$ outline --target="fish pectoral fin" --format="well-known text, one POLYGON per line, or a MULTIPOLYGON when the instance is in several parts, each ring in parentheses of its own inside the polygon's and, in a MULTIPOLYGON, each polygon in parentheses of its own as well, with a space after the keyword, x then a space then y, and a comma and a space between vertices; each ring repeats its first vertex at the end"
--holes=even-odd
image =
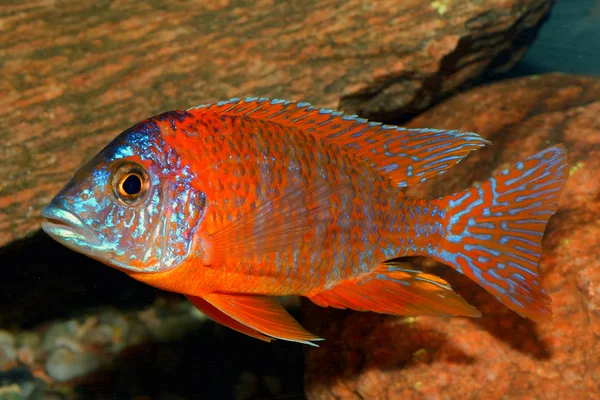
MULTIPOLYGON (((307 232, 313 231, 317 226, 330 223, 332 218, 330 208, 336 196, 342 196, 344 190, 351 190, 349 183, 334 184, 322 179, 311 186, 300 186, 274 199, 259 205, 245 214, 230 222, 226 226, 210 235, 211 247, 211 262, 219 263, 236 262, 243 260, 251 260, 255 257, 260 257, 268 253, 285 252, 305 239, 307 232)), ((345 228, 338 226, 340 230, 345 228)))
POLYGON ((187 295, 187 299, 199 310, 215 322, 221 324, 239 332, 260 340, 268 342, 272 342, 273 338, 263 334, 237 321, 218 309, 207 301, 200 297, 187 295))
POLYGON ((478 317, 482 314, 475 308, 467 303, 462 297, 453 290, 447 282, 436 276, 415 269, 410 263, 385 263, 380 265, 374 270, 359 277, 344 281, 330 289, 309 298, 316 304, 324 307, 347 308, 359 311, 370 311, 380 313, 407 316, 461 316, 478 317))
POLYGON ((313 341, 323 340, 304 329, 283 307, 276 299, 266 296, 238 294, 228 294, 212 293, 201 298, 189 296, 190 301, 203 312, 208 309, 207 315, 212 318, 211 314, 218 317, 214 320, 240 332, 267 341, 271 338, 297 342, 317 346, 313 341))

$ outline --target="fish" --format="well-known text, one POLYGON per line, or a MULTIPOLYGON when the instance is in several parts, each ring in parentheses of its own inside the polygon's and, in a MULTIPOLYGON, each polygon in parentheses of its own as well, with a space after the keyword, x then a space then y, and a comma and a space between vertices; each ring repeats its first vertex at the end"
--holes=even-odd
POLYGON ((479 317, 482 313, 454 291, 448 282, 397 258, 412 256, 427 256, 464 274, 520 316, 539 322, 551 319, 551 300, 544 288, 538 269, 544 232, 549 218, 555 213, 567 176, 567 151, 562 144, 553 145, 463 191, 432 200, 408 197, 403 189, 440 176, 472 152, 491 143, 475 133, 456 130, 398 127, 299 102, 264 98, 237 98, 181 110, 171 111, 146 119, 121 133, 80 169, 42 211, 44 231, 58 242, 156 288, 183 294, 194 306, 216 322, 262 341, 281 339, 315 346, 322 338, 306 330, 277 300, 279 296, 300 295, 320 306, 403 316, 479 317))

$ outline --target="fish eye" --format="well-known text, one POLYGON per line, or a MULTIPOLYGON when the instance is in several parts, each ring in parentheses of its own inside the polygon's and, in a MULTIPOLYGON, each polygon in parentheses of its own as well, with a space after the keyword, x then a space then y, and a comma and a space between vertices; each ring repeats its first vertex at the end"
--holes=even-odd
POLYGON ((119 185, 119 191, 122 196, 134 196, 138 195, 141 190, 142 182, 142 177, 135 173, 130 173, 126 175, 119 185))
POLYGON ((111 184, 113 193, 118 200, 127 205, 133 206, 139 204, 145 197, 148 191, 149 185, 149 177, 147 171, 139 164, 132 162, 124 162, 114 167, 112 175, 111 184))

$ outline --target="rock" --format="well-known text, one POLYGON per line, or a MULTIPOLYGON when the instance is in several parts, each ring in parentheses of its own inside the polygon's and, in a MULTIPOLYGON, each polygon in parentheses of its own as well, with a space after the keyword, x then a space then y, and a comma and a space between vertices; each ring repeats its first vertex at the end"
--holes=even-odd
POLYGON ((198 311, 189 301, 185 300, 177 304, 177 309, 172 309, 167 307, 157 308, 159 307, 150 308, 144 312, 139 312, 139 317, 145 324, 147 329, 152 335, 152 339, 156 341, 164 341, 180 339, 186 335, 198 330, 201 324, 207 320, 206 316, 198 311))
POLYGON ((53 323, 39 328, 41 335, 36 331, 24 331, 14 335, 6 331, 0 330, 0 384, 6 381, 12 384, 19 384, 23 393, 27 387, 31 393, 38 385, 23 387, 25 379, 33 378, 50 383, 65 382, 92 377, 94 372, 113 367, 123 351, 134 349, 136 346, 181 340, 184 336, 198 332, 207 319, 188 302, 170 302, 164 299, 160 299, 144 310, 123 312, 110 308, 100 308, 78 318, 53 323))
POLYGON ((17 352, 15 346, 15 340, 14 336, 10 333, 4 330, 0 330, 0 372, 7 371, 13 368, 17 365, 17 352))
POLYGON ((519 35, 535 27, 551 6, 551 0, 494 0, 466 2, 462 0, 348 1, 340 3, 326 1, 288 2, 218 1, 203 5, 176 1, 131 3, 114 1, 73 3, 61 0, 24 8, 18 1, 3 7, 0 36, 2 112, 0 170, 0 245, 25 237, 40 227, 39 211, 79 167, 121 131, 140 120, 160 112, 240 96, 252 95, 307 100, 324 107, 336 108, 381 120, 399 119, 423 109, 453 91, 476 80, 486 70, 510 67, 521 55, 528 41, 519 35))
POLYGON ((65 382, 77 378, 83 377, 96 370, 100 367, 100 360, 94 354, 85 351, 77 346, 67 346, 57 348, 51 351, 46 362, 46 371, 51 378, 58 382, 65 382))
POLYGON ((23 337, 19 334, 15 334, 4 330, 0 330, 0 400, 17 399, 38 399, 44 392, 46 385, 44 381, 37 378, 35 372, 28 368, 34 364, 34 356, 28 344, 36 343, 39 344, 39 338, 37 341, 30 335, 23 337))
POLYGON ((474 131, 491 140, 493 144, 474 153, 443 177, 409 189, 409 195, 431 198, 457 192, 554 143, 564 142, 569 152, 570 177, 562 196, 559 211, 551 218, 544 240, 544 250, 540 266, 542 280, 553 301, 554 321, 537 324, 519 317, 476 285, 449 268, 429 261, 413 260, 424 268, 432 268, 484 314, 480 319, 405 318, 325 309, 306 304, 304 325, 311 331, 326 339, 318 349, 307 349, 306 394, 310 400, 342 399, 453 398, 511 398, 600 399, 600 182, 596 172, 600 170, 600 79, 552 74, 500 82, 477 88, 452 98, 411 121, 410 127, 433 127, 474 131))
POLYGON ((78 321, 74 320, 68 320, 55 323, 50 326, 44 334, 41 341, 41 348, 46 351, 52 350, 62 340, 66 338, 71 338, 77 336, 81 325, 78 321))
POLYGON ((257 391, 258 381, 257 377, 253 373, 249 371, 244 371, 240 376, 237 384, 233 387, 234 393, 234 398, 237 400, 249 400, 255 397, 257 391))
POLYGON ((281 398, 283 389, 281 380, 276 376, 265 376, 264 375, 263 380, 265 384, 266 385, 270 395, 274 398, 281 398))
POLYGON ((25 398, 21 389, 18 385, 14 384, 10 384, 12 385, 0 386, 0 400, 24 400, 25 398))

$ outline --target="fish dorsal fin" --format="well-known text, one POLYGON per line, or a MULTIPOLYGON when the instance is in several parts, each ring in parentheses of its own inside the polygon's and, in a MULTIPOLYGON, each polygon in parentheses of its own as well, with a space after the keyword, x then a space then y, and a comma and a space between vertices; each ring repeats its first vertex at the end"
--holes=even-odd
POLYGON ((186 110, 196 116, 207 115, 216 115, 254 119, 313 134, 325 140, 336 144, 369 163, 376 169, 384 173, 400 187, 413 185, 442 174, 465 157, 472 151, 490 142, 473 133, 450 130, 426 129, 412 129, 372 122, 354 115, 345 115, 341 112, 314 107, 305 102, 294 102, 277 99, 257 98, 234 99, 213 104, 202 105, 186 110))

